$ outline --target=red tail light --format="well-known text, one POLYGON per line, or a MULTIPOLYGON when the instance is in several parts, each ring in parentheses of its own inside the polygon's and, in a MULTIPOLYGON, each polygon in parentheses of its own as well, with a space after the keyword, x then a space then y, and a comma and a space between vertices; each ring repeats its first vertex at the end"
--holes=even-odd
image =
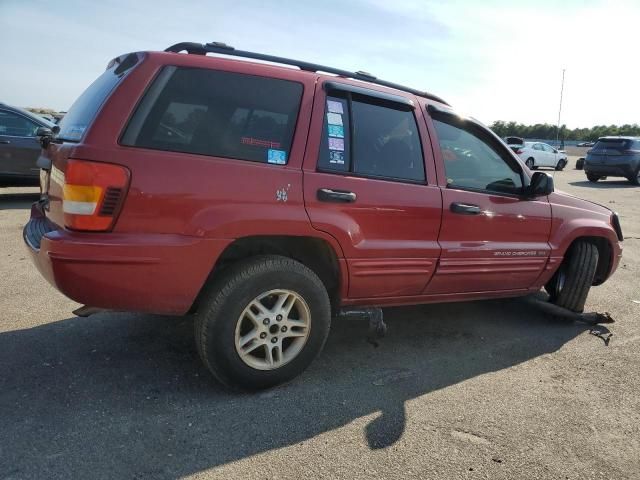
POLYGON ((104 163, 70 159, 67 163, 64 175, 63 198, 64 224, 67 228, 75 230, 92 231, 107 231, 112 227, 116 215, 129 183, 129 171, 125 167, 104 163))

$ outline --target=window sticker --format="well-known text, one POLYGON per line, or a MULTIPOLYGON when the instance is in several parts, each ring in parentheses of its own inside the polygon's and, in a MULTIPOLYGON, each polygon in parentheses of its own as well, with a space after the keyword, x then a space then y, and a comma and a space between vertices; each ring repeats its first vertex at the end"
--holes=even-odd
POLYGON ((344 151, 344 140, 340 138, 329 138, 329 149, 332 150, 344 151))
POLYGON ((329 162, 333 164, 337 164, 344 165, 344 152, 340 151, 330 150, 329 153, 329 162))
POLYGON ((267 159, 268 163, 283 165, 286 164, 286 155, 287 157, 286 151, 282 150, 272 149, 268 149, 267 154, 267 159))
POLYGON ((328 111, 332 113, 343 114, 343 107, 342 103, 337 101, 327 100, 327 105, 328 111))
POLYGON ((271 148, 276 148, 276 149, 280 147, 280 142, 273 141, 262 139, 258 139, 250 137, 241 137, 241 143, 245 145, 264 147, 271 148))
POLYGON ((343 125, 342 116, 341 114, 335 113, 327 113, 327 121, 329 125, 337 125, 341 126, 343 125))
POLYGON ((335 125, 328 125, 328 133, 329 137, 331 137, 344 138, 344 128, 343 126, 335 125))
POLYGON ((329 150, 339 150, 344 153, 344 140, 341 138, 329 138, 329 150))

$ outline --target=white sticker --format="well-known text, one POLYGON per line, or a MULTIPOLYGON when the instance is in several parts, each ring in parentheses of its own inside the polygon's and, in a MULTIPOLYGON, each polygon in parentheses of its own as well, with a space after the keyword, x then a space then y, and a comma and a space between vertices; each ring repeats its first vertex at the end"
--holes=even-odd
POLYGON ((328 111, 334 113, 343 114, 343 107, 342 103, 337 101, 327 100, 327 103, 328 111))
POLYGON ((328 124, 334 125, 338 125, 342 126, 343 125, 342 116, 341 114, 335 113, 327 113, 327 120, 328 124))

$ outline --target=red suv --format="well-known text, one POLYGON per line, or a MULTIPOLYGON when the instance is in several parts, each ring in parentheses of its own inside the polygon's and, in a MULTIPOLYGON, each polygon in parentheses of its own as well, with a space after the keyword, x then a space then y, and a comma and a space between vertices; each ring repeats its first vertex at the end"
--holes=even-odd
POLYGON ((131 53, 112 60, 103 74, 80 96, 56 130, 41 136, 42 199, 34 205, 23 237, 41 274, 65 295, 94 309, 125 310, 177 315, 195 314, 195 336, 201 358, 217 379, 228 386, 257 390, 286 381, 301 373, 322 350, 333 316, 347 309, 520 296, 546 288, 555 304, 581 312, 590 286, 602 283, 614 272, 620 260, 622 235, 617 215, 606 208, 554 190, 552 178, 541 172, 531 173, 501 139, 474 119, 462 117, 435 95, 383 81, 363 72, 355 73, 288 59, 235 50, 223 44, 180 43, 162 52, 131 53))

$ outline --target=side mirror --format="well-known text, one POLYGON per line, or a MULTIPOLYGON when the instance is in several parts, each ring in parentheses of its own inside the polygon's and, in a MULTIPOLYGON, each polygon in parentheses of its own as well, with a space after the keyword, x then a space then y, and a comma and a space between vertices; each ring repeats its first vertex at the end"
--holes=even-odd
POLYGON ((41 137, 52 136, 53 134, 53 130, 47 127, 38 127, 36 131, 36 135, 37 137, 41 137))
POLYGON ((36 131, 36 136, 39 143, 41 144, 42 148, 46 149, 52 141, 54 135, 56 135, 60 130, 60 126, 56 125, 51 128, 45 127, 39 127, 36 131))
POLYGON ((558 150, 556 149, 553 150, 554 153, 558 153, 558 150))
POLYGON ((531 179, 530 185, 526 189, 527 196, 532 198, 549 195, 554 191, 554 182, 553 177, 544 172, 539 171, 534 173, 531 179))

